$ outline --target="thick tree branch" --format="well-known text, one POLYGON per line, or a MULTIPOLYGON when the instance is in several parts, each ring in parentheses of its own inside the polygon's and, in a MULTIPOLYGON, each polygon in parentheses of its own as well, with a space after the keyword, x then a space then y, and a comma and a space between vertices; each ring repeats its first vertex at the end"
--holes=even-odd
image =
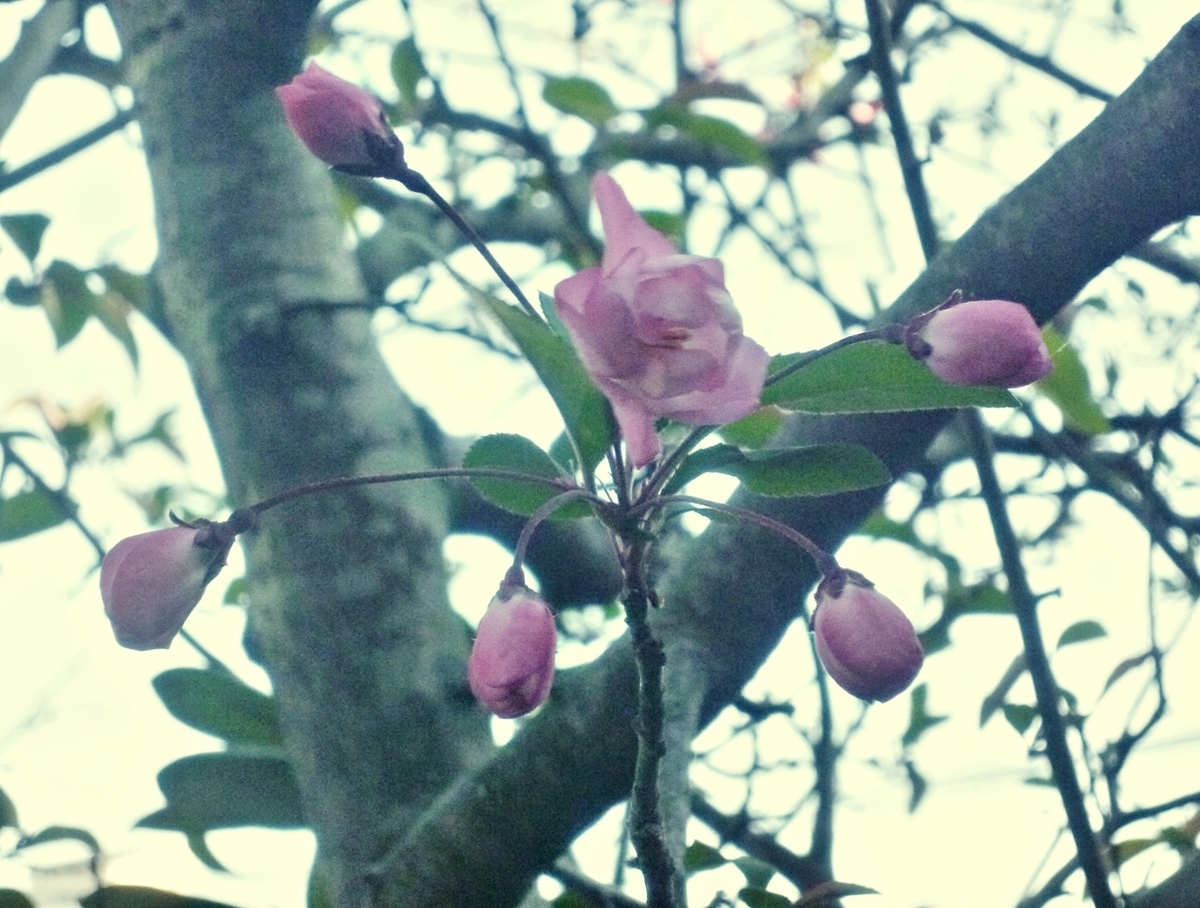
MULTIPOLYGON (((968 296, 1020 299, 1043 321, 1053 316, 1099 271, 1162 227, 1200 209, 1200 146, 1193 141, 1193 125, 1200 117, 1200 21, 1189 22, 1135 83, 1088 127, 988 212, 952 247, 942 252, 890 310, 889 319, 900 320, 962 288, 968 296)), ((618 642, 596 664, 564 674, 549 706, 479 772, 460 781, 380 865, 383 890, 393 905, 473 905, 486 892, 491 905, 514 902, 539 870, 549 865, 576 833, 627 792, 635 746, 631 727, 634 675, 628 642, 618 642), (503 818, 538 817, 536 829, 513 830, 503 818), (565 775, 576 780, 578 797, 564 797, 565 775), (507 873, 498 870, 497 860, 508 860, 507 873)), ((665 641, 686 637, 710 655, 703 722, 733 699, 798 614, 816 573, 785 544, 752 527, 714 525, 668 571, 660 585, 667 605, 658 616, 665 641)), ((890 416, 794 420, 787 439, 860 441, 882 456, 897 475, 916 463, 949 414, 920 413, 890 416)), ((880 503, 882 490, 824 500, 740 500, 796 527, 831 549, 880 503)))

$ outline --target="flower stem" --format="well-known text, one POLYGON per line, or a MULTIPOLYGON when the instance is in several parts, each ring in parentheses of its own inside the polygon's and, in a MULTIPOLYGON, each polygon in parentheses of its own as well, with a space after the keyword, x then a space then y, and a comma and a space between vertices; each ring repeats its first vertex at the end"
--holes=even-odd
POLYGON ((636 727, 638 746, 627 821, 630 839, 635 848, 647 891, 647 908, 676 908, 674 876, 676 872, 664 835, 665 827, 659 796, 659 770, 665 751, 664 729, 665 719, 663 677, 665 650, 649 628, 648 615, 652 594, 645 582, 644 574, 647 545, 644 540, 634 540, 627 550, 624 562, 626 585, 621 598, 630 632, 639 677, 638 712, 636 727))
POLYGON ((360 486, 429 479, 489 478, 519 480, 569 492, 575 491, 587 493, 575 486, 570 480, 524 473, 519 471, 494 468, 441 468, 428 470, 343 477, 305 484, 288 489, 255 504, 236 510, 227 522, 232 522, 236 519, 250 527, 258 515, 276 506, 305 496, 360 486))
POLYGON ((672 503, 680 503, 702 508, 716 510, 760 526, 788 539, 806 552, 813 559, 822 575, 826 577, 843 572, 842 569, 834 557, 808 538, 793 528, 758 512, 725 503, 712 501, 689 495, 672 494, 658 497, 644 506, 648 508, 658 509, 672 503))
POLYGON ((522 529, 515 544, 513 570, 518 572, 525 561, 525 553, 534 532, 540 524, 556 511, 573 500, 586 499, 597 505, 608 505, 593 494, 582 488, 575 488, 564 492, 542 504, 529 518, 522 529))
POLYGON ((480 235, 467 223, 457 211, 428 181, 423 175, 405 166, 392 176, 408 189, 429 198, 454 224, 479 252, 501 281, 509 290, 528 314, 541 322, 542 318, 516 283, 495 258, 480 235))
POLYGON ((875 340, 879 340, 891 343, 904 343, 903 326, 885 325, 841 338, 824 347, 801 355, 786 367, 768 377, 764 383, 765 387, 779 382, 824 356, 835 351, 854 344, 875 340))

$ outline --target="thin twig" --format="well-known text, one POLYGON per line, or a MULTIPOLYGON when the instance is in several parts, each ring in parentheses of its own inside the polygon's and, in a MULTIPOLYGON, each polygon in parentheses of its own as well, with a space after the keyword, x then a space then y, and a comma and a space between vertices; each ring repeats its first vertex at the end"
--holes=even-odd
POLYGON ((0 193, 60 163, 123 128, 135 119, 137 115, 136 108, 130 108, 119 112, 105 123, 17 168, 0 176, 0 193))
POLYGON ((995 471, 990 440, 977 410, 964 410, 960 415, 961 423, 970 444, 1008 584, 1009 597, 1021 632, 1029 671, 1034 686, 1048 758, 1095 908, 1118 908, 1118 903, 1109 885, 1108 872, 1099 843, 1091 827, 1059 708, 1059 689, 1051 668, 1037 617, 1037 599, 1030 588, 1020 557, 1020 546, 1005 508, 1005 499, 995 471))

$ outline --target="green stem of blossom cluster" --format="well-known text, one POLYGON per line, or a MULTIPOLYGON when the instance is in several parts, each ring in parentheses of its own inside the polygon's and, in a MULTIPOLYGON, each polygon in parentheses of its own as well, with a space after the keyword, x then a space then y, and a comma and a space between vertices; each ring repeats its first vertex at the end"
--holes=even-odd
POLYGON ((483 238, 466 222, 458 212, 428 181, 421 173, 403 166, 393 177, 408 189, 429 198, 452 222, 479 252, 504 285, 514 296, 524 310, 538 321, 542 321, 542 317, 533 306, 515 281, 500 264, 491 252, 483 238))

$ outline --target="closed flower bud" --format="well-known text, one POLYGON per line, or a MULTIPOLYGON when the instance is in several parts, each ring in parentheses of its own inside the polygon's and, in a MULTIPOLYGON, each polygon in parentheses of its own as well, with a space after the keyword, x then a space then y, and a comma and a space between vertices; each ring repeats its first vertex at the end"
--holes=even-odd
POLYGON ((910 352, 925 363, 935 375, 954 385, 985 385, 1009 388, 1023 386, 1045 377, 1052 369, 1052 362, 1038 326, 1027 309, 1019 303, 1003 300, 981 300, 958 302, 953 298, 941 307, 917 317, 910 326, 907 341, 910 352))
POLYGON ((527 588, 520 586, 506 588, 502 586, 480 622, 467 666, 468 682, 475 697, 489 711, 502 718, 511 718, 525 715, 547 699, 553 681, 556 644, 556 632, 553 614, 543 600, 527 588))
POLYGON ((911 622, 893 602, 881 594, 862 576, 853 572, 845 571, 825 577, 815 595, 817 604, 812 623, 818 654, 827 672, 838 685, 853 695, 867 701, 888 701, 903 691, 914 681, 923 663, 923 650, 911 622))
POLYGON ((404 168, 403 146, 388 123, 380 102, 366 90, 343 80, 310 62, 306 70, 287 84, 274 89, 291 128, 313 155, 335 168, 355 175, 392 177, 404 168))
POLYGON ((137 650, 167 648, 201 598, 207 584, 223 565, 233 538, 222 542, 208 526, 175 526, 124 538, 111 548, 103 560, 100 575, 101 597, 118 643, 124 647, 137 650))

